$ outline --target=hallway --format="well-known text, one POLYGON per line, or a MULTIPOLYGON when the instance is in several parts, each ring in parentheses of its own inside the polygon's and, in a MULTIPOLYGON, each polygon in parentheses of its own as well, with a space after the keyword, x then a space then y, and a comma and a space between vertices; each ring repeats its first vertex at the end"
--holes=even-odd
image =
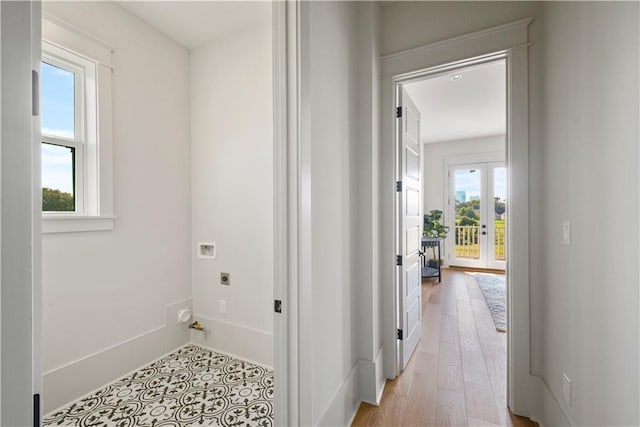
POLYGON ((521 427, 538 425, 528 419, 511 415, 506 406, 506 334, 497 332, 483 296, 473 276, 461 271, 444 269, 442 284, 437 284, 432 281, 423 281, 423 329, 421 342, 403 374, 393 381, 388 381, 379 407, 363 403, 360 407, 353 422, 353 426, 385 425, 490 426, 495 425, 521 427))

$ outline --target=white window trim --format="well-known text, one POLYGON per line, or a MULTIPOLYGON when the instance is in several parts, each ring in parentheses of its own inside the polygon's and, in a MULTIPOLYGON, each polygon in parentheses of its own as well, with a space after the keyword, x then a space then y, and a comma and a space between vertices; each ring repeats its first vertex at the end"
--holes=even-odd
POLYGON ((84 184, 85 178, 85 165, 86 161, 84 148, 87 142, 87 136, 89 132, 95 132, 95 127, 85 125, 85 116, 89 114, 88 107, 85 98, 91 90, 88 86, 94 83, 88 84, 86 80, 91 80, 91 74, 95 75, 95 64, 48 44, 43 41, 42 61, 74 74, 74 138, 53 135, 42 132, 41 142, 75 149, 74 158, 74 188, 75 208, 74 212, 43 212, 44 217, 73 216, 82 216, 91 212, 86 205, 89 198, 88 190, 84 184))
MULTIPOLYGON (((113 230, 115 223, 113 200, 113 158, 112 135, 112 71, 111 56, 114 49, 102 41, 45 12, 42 23, 43 61, 50 59, 64 61, 65 52, 78 56, 84 64, 84 75, 85 85, 82 89, 82 99, 77 110, 84 109, 85 122, 76 118, 76 137, 73 145, 76 150, 76 156, 82 156, 83 171, 76 171, 76 180, 81 179, 80 186, 76 185, 76 213, 42 213, 42 233, 51 233, 99 231, 113 230), (85 105, 84 99, 90 100, 85 105)), ((70 140, 42 136, 41 141, 70 146, 70 140)))

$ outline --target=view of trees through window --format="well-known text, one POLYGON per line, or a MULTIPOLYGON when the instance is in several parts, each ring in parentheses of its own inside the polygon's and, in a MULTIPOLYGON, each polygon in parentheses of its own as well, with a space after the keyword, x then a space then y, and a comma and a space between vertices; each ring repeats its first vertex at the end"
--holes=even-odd
POLYGON ((75 187, 75 149, 67 144, 75 139, 75 73, 42 61, 41 97, 42 101, 42 128, 43 140, 41 145, 42 183, 42 211, 47 212, 72 212, 76 210, 74 193, 75 187))
POLYGON ((454 171, 455 217, 455 227, 454 232, 457 256, 463 258, 480 259, 480 232, 491 232, 487 224, 481 224, 481 210, 488 209, 487 221, 493 222, 494 256, 495 260, 505 260, 505 246, 506 194, 506 167, 493 167, 487 172, 493 174, 492 179, 493 187, 491 192, 494 196, 493 203, 487 203, 481 190, 483 183, 482 170, 474 168, 462 168, 454 171))

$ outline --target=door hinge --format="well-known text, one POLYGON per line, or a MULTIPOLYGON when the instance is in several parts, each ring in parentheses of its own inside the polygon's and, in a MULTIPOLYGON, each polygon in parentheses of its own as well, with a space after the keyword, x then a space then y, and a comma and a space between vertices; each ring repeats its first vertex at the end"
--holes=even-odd
POLYGON ((396 184, 396 190, 397 192, 401 192, 402 190, 402 181, 397 181, 396 184))
POLYGON ((277 313, 282 313, 282 301, 280 300, 274 300, 274 311, 277 313))
POLYGON ((41 407, 40 398, 40 394, 38 393, 33 395, 33 423, 34 427, 40 427, 41 407))
POLYGON ((396 108, 396 118, 401 118, 402 116, 402 107, 400 106, 396 108))
POLYGON ((401 329, 397 329, 397 339, 399 340, 403 340, 403 330, 401 329))
POLYGON ((398 266, 402 266, 402 255, 397 255, 396 258, 396 265, 398 266))

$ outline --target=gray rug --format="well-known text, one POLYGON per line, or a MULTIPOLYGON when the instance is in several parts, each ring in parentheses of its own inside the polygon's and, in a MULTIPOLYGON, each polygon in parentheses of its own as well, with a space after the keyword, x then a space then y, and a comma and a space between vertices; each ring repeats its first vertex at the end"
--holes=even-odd
POLYGON ((491 313, 497 331, 506 332, 506 281, 504 276, 483 275, 479 274, 474 276, 485 299, 487 305, 491 313))

